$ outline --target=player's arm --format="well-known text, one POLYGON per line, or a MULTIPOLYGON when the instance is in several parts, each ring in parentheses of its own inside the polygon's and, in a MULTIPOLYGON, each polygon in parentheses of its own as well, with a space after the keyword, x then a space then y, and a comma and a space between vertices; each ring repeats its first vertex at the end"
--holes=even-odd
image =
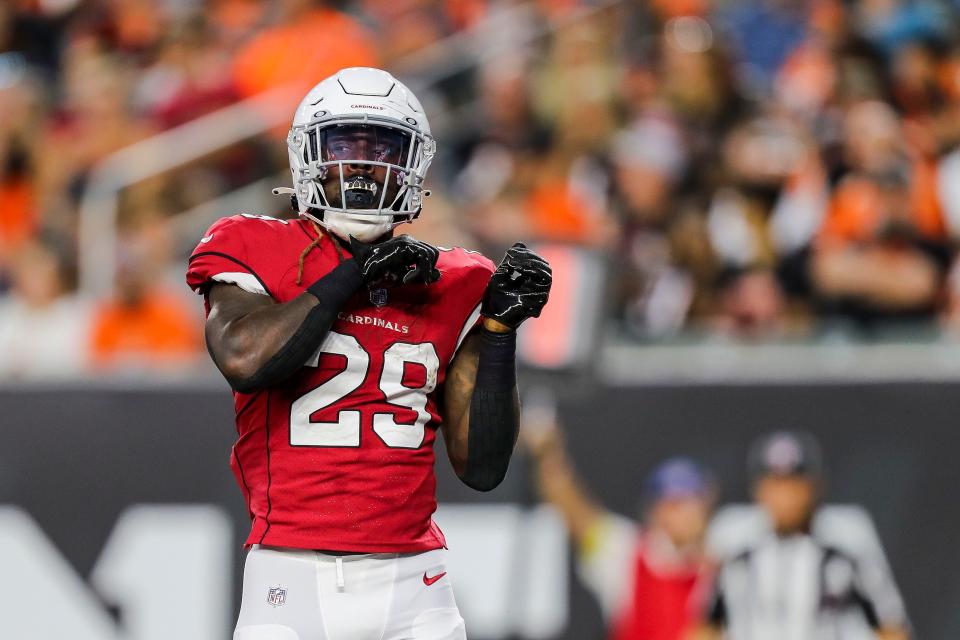
POLYGON ((354 260, 348 260, 294 299, 282 304, 262 295, 248 292, 233 284, 213 284, 207 293, 210 309, 205 328, 206 340, 211 357, 232 388, 242 393, 251 393, 278 383, 296 372, 318 348, 336 317, 337 311, 362 284, 359 268, 354 260))
POLYGON ((549 265, 537 254, 518 243, 511 247, 492 276, 485 292, 481 308, 482 326, 469 335, 448 369, 444 390, 444 411, 443 432, 449 458, 458 476, 465 484, 479 491, 490 491, 503 481, 519 432, 520 412, 516 380, 516 328, 527 318, 539 316, 547 300, 552 278, 549 265))
POLYGON ((542 499, 552 505, 562 516, 572 536, 582 550, 589 552, 591 538, 595 538, 607 512, 584 488, 567 454, 560 429, 551 416, 537 416, 533 411, 524 411, 524 445, 532 460, 535 481, 542 499))
POLYGON ((392 277, 408 282, 430 282, 435 281, 437 250, 406 236, 400 236, 377 245, 351 244, 355 257, 346 260, 291 301, 280 303, 261 295, 247 292, 232 284, 213 284, 207 293, 210 307, 205 329, 208 348, 215 363, 234 389, 241 392, 250 393, 279 383, 299 369, 322 343, 341 308, 362 285, 392 277))
POLYGON ((515 367, 515 335, 507 327, 505 332, 488 319, 484 319, 482 328, 468 335, 448 369, 444 389, 444 415, 442 429, 449 459, 459 478, 467 485, 481 491, 491 490, 502 481, 515 444, 519 428, 519 396, 516 388, 515 367), (487 433, 491 438, 483 442, 475 442, 471 450, 471 434, 472 410, 475 393, 479 399, 477 407, 483 402, 492 403, 498 415, 477 416, 477 427, 472 436, 487 433), (477 392, 478 373, 480 369, 481 352, 484 352, 484 374, 480 376, 481 384, 477 392), (498 345, 497 340, 506 340, 506 350, 502 342, 498 345), (499 379, 489 380, 499 372, 499 379), (488 326, 501 330, 493 331, 488 326), (491 362, 491 354, 496 361, 491 362), (483 382, 485 375, 488 382, 483 382))

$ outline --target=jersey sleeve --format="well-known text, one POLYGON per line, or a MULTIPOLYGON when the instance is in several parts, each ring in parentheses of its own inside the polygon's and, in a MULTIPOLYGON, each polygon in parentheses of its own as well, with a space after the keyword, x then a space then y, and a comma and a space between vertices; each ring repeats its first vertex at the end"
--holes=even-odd
POLYGON ((241 215, 220 219, 210 227, 201 239, 189 259, 186 275, 187 284, 198 294, 205 294, 212 282, 221 282, 234 284, 249 292, 270 296, 271 292, 264 279, 257 271, 254 256, 251 251, 253 228, 253 220, 241 215))
POLYGON ((455 319, 459 332, 453 354, 456 354, 467 335, 480 321, 480 309, 484 292, 495 267, 492 261, 479 253, 459 248, 442 251, 443 263, 439 266, 445 277, 449 277, 454 281, 449 284, 451 307, 448 312, 455 319))

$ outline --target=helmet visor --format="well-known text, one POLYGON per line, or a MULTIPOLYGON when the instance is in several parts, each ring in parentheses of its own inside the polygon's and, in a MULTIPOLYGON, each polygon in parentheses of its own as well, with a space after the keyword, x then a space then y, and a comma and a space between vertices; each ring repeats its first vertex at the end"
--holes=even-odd
POLYGON ((333 208, 352 212, 361 211, 368 212, 393 211, 399 206, 405 180, 409 171, 413 137, 410 133, 384 126, 372 124, 345 123, 312 128, 307 131, 307 141, 303 153, 306 163, 318 169, 317 185, 322 208, 333 208))
POLYGON ((404 166, 407 159, 407 151, 410 136, 386 127, 348 124, 329 127, 319 131, 320 161, 340 161, 353 162, 372 161, 404 166))

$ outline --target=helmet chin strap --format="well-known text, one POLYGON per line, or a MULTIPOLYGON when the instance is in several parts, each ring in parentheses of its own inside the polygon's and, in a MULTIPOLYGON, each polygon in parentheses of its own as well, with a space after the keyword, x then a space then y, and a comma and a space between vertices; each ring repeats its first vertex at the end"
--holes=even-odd
POLYGON ((373 242, 392 230, 395 225, 392 221, 382 220, 375 222, 350 217, 350 214, 334 211, 325 211, 322 225, 341 238, 348 241, 350 235, 363 242, 373 242))
MULTIPOLYGON (((387 222, 381 222, 376 224, 349 218, 350 214, 337 211, 325 211, 323 217, 323 221, 319 223, 328 231, 345 241, 349 241, 350 234, 363 242, 371 242, 390 234, 397 223, 387 222)), ((290 195, 291 205, 294 211, 301 214, 295 190, 289 187, 276 187, 271 190, 274 195, 290 195)), ((428 196, 430 191, 424 190, 423 195, 428 196)), ((315 218, 312 215, 307 217, 315 222, 315 218)))

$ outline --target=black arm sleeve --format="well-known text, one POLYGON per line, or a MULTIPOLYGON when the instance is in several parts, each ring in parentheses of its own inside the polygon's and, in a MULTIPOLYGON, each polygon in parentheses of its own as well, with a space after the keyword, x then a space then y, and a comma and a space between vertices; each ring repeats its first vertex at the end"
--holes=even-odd
POLYGON ((332 271, 312 285, 306 290, 321 302, 309 311, 300 326, 284 345, 253 375, 244 379, 230 381, 232 388, 241 393, 250 393, 277 384, 299 370, 320 345, 331 327, 339 310, 362 284, 361 273, 356 261, 351 259, 343 262, 332 271))
POLYGON ((467 463, 461 480, 470 487, 479 491, 490 491, 500 484, 504 477, 515 445, 519 429, 519 416, 516 385, 516 367, 515 363, 516 333, 495 333, 482 329, 481 334, 478 364, 474 389, 471 398, 469 421, 467 463))

